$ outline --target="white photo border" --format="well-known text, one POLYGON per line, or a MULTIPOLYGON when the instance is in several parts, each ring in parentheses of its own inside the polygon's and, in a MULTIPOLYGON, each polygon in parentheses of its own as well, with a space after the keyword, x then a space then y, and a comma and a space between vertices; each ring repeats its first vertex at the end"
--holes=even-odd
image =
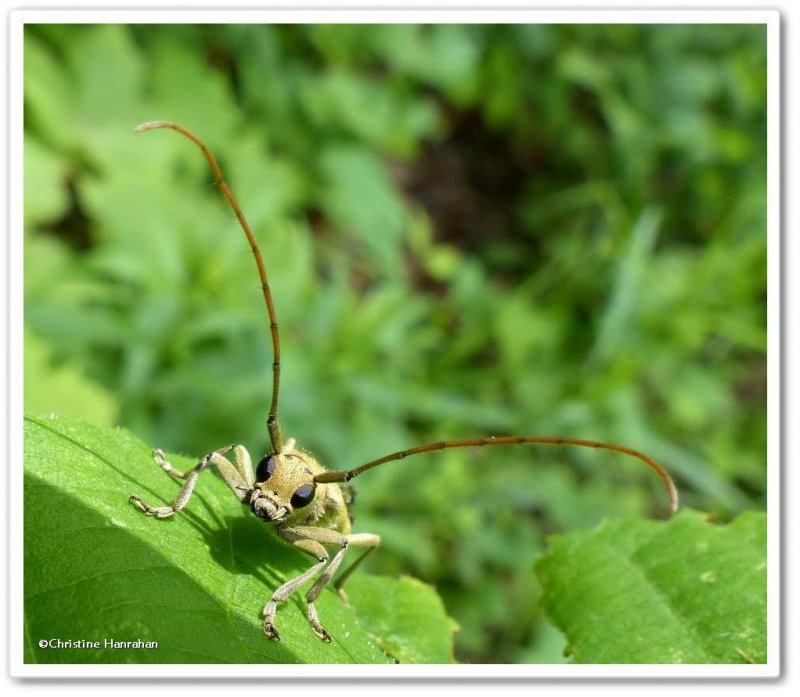
POLYGON ((781 469, 781 285, 780 218, 781 212, 780 107, 780 14, 774 10, 551 10, 491 9, 302 9, 258 10, 123 10, 89 9, 13 10, 8 17, 9 54, 8 59, 9 232, 8 287, 9 313, 9 473, 9 671, 13 677, 70 678, 472 678, 768 678, 780 675, 781 633, 780 599, 781 469), (757 665, 412 665, 367 666, 363 665, 78 664, 27 664, 23 657, 23 564, 22 533, 23 510, 22 372, 23 357, 22 240, 23 220, 23 33, 26 24, 47 23, 79 24, 196 23, 376 23, 585 23, 608 24, 671 23, 694 24, 763 24, 767 27, 768 77, 767 143, 768 161, 768 501, 768 663, 757 665))

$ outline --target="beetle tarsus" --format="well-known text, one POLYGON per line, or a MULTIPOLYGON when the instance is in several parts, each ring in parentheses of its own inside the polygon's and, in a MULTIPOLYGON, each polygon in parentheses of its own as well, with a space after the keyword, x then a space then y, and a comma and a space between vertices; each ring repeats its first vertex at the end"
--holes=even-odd
POLYGON ((280 641, 280 636, 277 630, 274 625, 270 622, 264 622, 263 629, 266 636, 273 641, 278 642, 280 641))

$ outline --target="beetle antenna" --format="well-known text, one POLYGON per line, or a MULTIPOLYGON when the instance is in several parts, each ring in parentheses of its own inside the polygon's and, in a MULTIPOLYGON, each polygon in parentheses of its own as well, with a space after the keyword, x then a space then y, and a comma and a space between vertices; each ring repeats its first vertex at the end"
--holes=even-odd
POLYGON ((274 452, 281 452, 283 448, 283 439, 278 416, 278 405, 280 382, 280 344, 277 318, 267 275, 261 254, 253 232, 232 192, 225 181, 216 159, 202 140, 187 129, 175 123, 166 121, 150 121, 139 125, 134 130, 140 132, 164 128, 172 129, 189 139, 199 147, 210 166, 217 185, 232 209, 246 236, 254 256, 269 317, 273 358, 272 370, 273 376, 272 398, 267 423, 270 438, 274 452))
POLYGON ((651 468, 661 479, 668 493, 671 513, 677 512, 679 503, 677 490, 671 477, 665 468, 655 460, 641 452, 621 445, 575 438, 536 436, 509 436, 505 437, 489 437, 435 442, 396 452, 371 461, 353 469, 337 471, 327 471, 315 476, 315 481, 320 483, 337 482, 347 482, 364 472, 387 462, 403 459, 410 456, 448 448, 534 444, 557 445, 567 445, 615 451, 629 455, 639 459, 651 468))

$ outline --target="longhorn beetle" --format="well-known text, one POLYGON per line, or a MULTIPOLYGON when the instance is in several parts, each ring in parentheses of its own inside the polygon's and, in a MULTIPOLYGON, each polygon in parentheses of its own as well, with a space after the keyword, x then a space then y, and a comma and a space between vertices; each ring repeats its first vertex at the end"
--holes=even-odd
POLYGON ((363 552, 339 577, 334 585, 340 591, 347 578, 380 543, 379 536, 369 533, 352 533, 348 511, 348 492, 338 485, 382 464, 429 452, 451 448, 529 444, 570 445, 620 452, 637 458, 650 467, 662 480, 668 492, 671 512, 678 510, 678 496, 673 481, 665 468, 644 453, 622 445, 575 438, 540 436, 494 436, 435 442, 392 453, 348 470, 326 470, 313 455, 297 447, 294 437, 284 440, 278 414, 280 378, 280 344, 277 318, 263 260, 254 235, 232 192, 224 180, 216 159, 201 139, 180 125, 164 121, 152 121, 136 126, 136 133, 165 128, 174 130, 196 144, 209 164, 217 185, 238 219, 254 255, 269 320, 273 356, 272 369, 272 399, 266 424, 272 451, 259 460, 254 471, 249 453, 243 445, 228 445, 205 455, 193 469, 183 472, 174 469, 157 448, 153 460, 170 476, 184 483, 170 506, 153 507, 134 494, 129 500, 147 515, 166 519, 187 506, 200 474, 211 466, 216 467, 234 496, 256 516, 272 527, 278 536, 315 560, 308 570, 277 588, 263 608, 263 630, 271 640, 280 640, 274 619, 277 607, 309 580, 317 578, 306 596, 307 619, 316 635, 324 641, 331 642, 331 635, 320 623, 314 603, 339 568, 349 546, 363 548, 363 552), (234 463, 225 456, 232 451, 234 463), (328 548, 335 550, 331 558, 328 548))

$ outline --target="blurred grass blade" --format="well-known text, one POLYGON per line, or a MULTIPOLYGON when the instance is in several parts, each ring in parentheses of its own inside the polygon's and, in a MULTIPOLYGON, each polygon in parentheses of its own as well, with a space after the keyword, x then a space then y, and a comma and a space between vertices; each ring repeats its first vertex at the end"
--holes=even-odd
POLYGON ((640 215, 633 228, 627 253, 619 259, 612 291, 600 322, 596 341, 587 360, 591 363, 605 362, 618 352, 622 344, 631 333, 630 326, 639 308, 642 289, 646 282, 647 266, 655 244, 659 227, 663 216, 660 208, 648 207, 640 215))

